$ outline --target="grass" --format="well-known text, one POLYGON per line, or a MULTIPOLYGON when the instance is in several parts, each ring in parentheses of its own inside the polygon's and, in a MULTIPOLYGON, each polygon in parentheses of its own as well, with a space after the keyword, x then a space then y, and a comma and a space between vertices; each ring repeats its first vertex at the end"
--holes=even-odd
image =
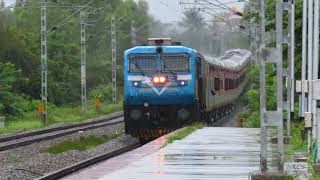
MULTIPOLYGON (((96 112, 93 105, 89 105, 87 113, 81 113, 81 107, 72 107, 68 106, 60 107, 49 107, 48 110, 49 111, 48 116, 49 125, 61 123, 72 123, 85 121, 85 120, 98 117, 104 115, 109 114, 113 112, 117 112, 122 110, 122 104, 117 104, 115 105, 110 104, 106 105, 103 105, 100 112, 96 112)), ((43 128, 44 126, 38 115, 37 111, 30 112, 24 113, 24 115, 20 117, 8 117, 6 122, 6 126, 0 129, 0 134, 15 132, 19 132, 39 128, 43 128)))
POLYGON ((92 149, 98 146, 107 142, 112 139, 113 139, 120 135, 115 135, 110 137, 106 135, 102 135, 104 136, 96 136, 80 137, 80 139, 79 140, 67 141, 62 142, 52 146, 44 150, 44 152, 50 153, 53 154, 57 154, 65 152, 72 150, 86 151, 87 150, 92 149))
POLYGON ((166 144, 163 146, 165 146, 172 143, 173 142, 177 140, 179 140, 183 139, 195 131, 204 127, 205 127, 205 124, 202 122, 197 122, 190 126, 185 128, 185 129, 182 130, 177 132, 177 133, 173 135, 168 137, 166 141, 166 144))
POLYGON ((304 131, 304 123, 292 123, 291 126, 291 130, 290 135, 291 133, 291 138, 289 142, 289 146, 286 147, 286 151, 285 154, 288 155, 293 155, 293 154, 298 152, 307 154, 307 144, 306 135, 303 136, 302 132, 304 131))

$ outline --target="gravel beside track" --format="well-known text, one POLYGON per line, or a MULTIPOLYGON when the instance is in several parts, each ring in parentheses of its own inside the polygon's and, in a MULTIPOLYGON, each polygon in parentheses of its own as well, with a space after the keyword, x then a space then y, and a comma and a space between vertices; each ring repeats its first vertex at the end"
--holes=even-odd
POLYGON ((119 118, 114 119, 110 120, 105 121, 107 122, 102 122, 95 124, 91 124, 83 126, 77 127, 71 127, 67 129, 60 130, 42 134, 36 135, 32 135, 30 136, 13 139, 9 141, 0 142, 0 151, 8 150, 14 148, 27 145, 38 142, 52 139, 65 136, 71 134, 76 133, 80 131, 86 131, 91 129, 95 129, 121 123, 123 123, 123 118, 121 117, 119 118))
POLYGON ((17 148, 6 151, 0 152, 0 179, 13 180, 25 180, 34 179, 38 178, 43 175, 63 168, 71 165, 85 160, 92 157, 121 148, 134 143, 138 142, 138 140, 129 136, 123 134, 124 124, 122 123, 107 127, 75 133, 70 135, 55 139, 41 142, 17 148), (57 143, 62 142, 68 140, 75 140, 80 139, 81 136, 84 137, 92 135, 100 136, 103 135, 107 135, 111 136, 118 133, 121 133, 121 135, 114 139, 95 148, 85 151, 72 150, 59 154, 53 154, 45 153, 43 150, 57 143))
POLYGON ((110 120, 113 119, 118 118, 123 116, 123 112, 116 112, 111 114, 102 116, 96 118, 85 120, 87 121, 79 122, 74 122, 64 123, 54 124, 49 126, 45 128, 19 132, 10 133, 4 134, 0 134, 0 142, 10 141, 10 140, 27 137, 37 135, 48 133, 60 130, 63 130, 71 128, 80 127, 88 125, 100 123, 110 119, 110 120))

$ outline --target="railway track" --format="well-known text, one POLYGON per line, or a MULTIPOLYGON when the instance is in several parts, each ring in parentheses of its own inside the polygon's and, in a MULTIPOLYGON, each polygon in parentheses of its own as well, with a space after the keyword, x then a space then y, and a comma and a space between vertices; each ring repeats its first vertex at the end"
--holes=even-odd
POLYGON ((55 127, 31 132, 18 134, 9 136, 3 137, 0 138, 0 152, 3 151, 15 148, 46 140, 48 140, 64 136, 75 133, 81 131, 83 131, 105 127, 117 124, 123 123, 123 116, 124 115, 120 114, 119 115, 115 115, 111 117, 101 119, 77 124, 55 127))
POLYGON ((89 159, 70 166, 54 172, 41 177, 37 180, 53 180, 61 178, 71 174, 75 172, 90 166, 119 155, 137 148, 141 146, 141 144, 140 143, 136 143, 131 145, 130 145, 120 149, 94 157, 89 159))

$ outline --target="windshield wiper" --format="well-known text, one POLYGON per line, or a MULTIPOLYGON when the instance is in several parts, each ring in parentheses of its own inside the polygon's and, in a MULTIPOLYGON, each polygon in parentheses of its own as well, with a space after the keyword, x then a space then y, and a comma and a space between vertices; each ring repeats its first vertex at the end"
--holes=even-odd
POLYGON ((163 64, 165 69, 168 69, 166 71, 172 74, 172 76, 173 74, 175 78, 177 81, 177 73, 171 70, 169 70, 169 68, 164 64, 163 64))
POLYGON ((145 75, 145 74, 139 65, 135 62, 135 65, 139 71, 144 77, 145 75))

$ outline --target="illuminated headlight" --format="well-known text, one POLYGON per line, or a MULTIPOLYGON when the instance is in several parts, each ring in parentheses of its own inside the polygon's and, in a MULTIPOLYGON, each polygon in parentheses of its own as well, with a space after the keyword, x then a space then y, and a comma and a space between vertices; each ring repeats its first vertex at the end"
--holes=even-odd
POLYGON ((140 82, 138 81, 133 81, 132 84, 134 87, 139 87, 140 86, 140 82))
POLYGON ((179 85, 181 86, 185 86, 187 84, 186 81, 182 80, 183 81, 179 81, 179 85))
POLYGON ((149 103, 148 102, 144 102, 144 107, 148 107, 149 105, 149 103))

